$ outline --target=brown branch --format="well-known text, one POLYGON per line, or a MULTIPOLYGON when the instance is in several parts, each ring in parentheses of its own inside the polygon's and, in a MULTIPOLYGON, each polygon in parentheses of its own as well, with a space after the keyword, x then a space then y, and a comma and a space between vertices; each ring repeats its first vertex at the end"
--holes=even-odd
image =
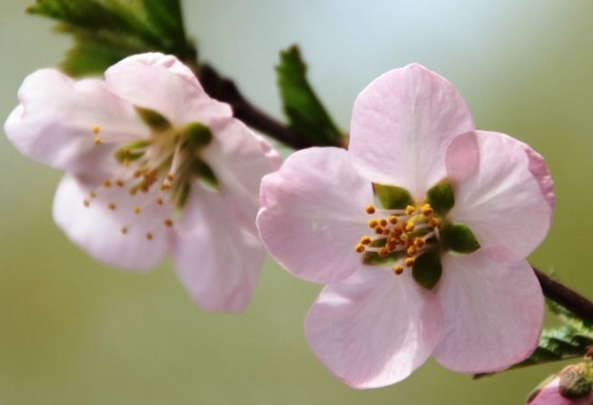
POLYGON ((589 323, 593 324, 593 302, 550 277, 533 266, 532 267, 539 281, 545 296, 573 313, 581 319, 589 323))
POLYGON ((240 92, 234 82, 227 78, 223 77, 212 67, 203 63, 198 67, 194 65, 194 70, 198 76, 205 91, 212 97, 218 100, 228 103, 232 107, 235 117, 251 127, 295 149, 303 149, 315 146, 306 136, 290 128, 262 111, 247 100, 240 92))

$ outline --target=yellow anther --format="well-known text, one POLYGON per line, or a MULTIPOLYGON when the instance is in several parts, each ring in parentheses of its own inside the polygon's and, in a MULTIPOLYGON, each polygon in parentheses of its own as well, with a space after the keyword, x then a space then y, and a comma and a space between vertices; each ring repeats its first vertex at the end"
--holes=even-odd
POLYGON ((411 222, 407 222, 404 227, 404 230, 407 232, 413 232, 415 229, 415 224, 411 222))
POLYGON ((397 247, 397 243, 393 242, 388 242, 386 245, 387 249, 390 251, 394 251, 397 247))
POLYGON ((122 163, 125 167, 129 167, 130 165, 130 161, 128 159, 124 159, 122 163))
POLYGON ((425 245, 426 243, 424 239, 420 238, 416 238, 414 241, 415 246, 420 249, 422 249, 425 245))
POLYGON ((365 247, 361 243, 357 243, 355 247, 355 251, 358 253, 363 253, 365 251, 365 247))
POLYGON ((174 175, 172 174, 168 174, 166 177, 167 180, 171 182, 174 180, 174 175))
POLYGON ((417 252, 417 248, 413 245, 409 247, 408 248, 406 251, 407 255, 412 256, 414 256, 417 252))
POLYGON ((120 180, 117 180, 116 183, 117 186, 121 188, 122 187, 124 187, 124 182, 120 180))
POLYGON ((85 199, 84 201, 83 199, 83 205, 88 208, 90 205, 90 201, 89 201, 85 199))
POLYGON ((170 189, 172 187, 168 184, 164 183, 159 187, 161 191, 165 191, 170 189))
POLYGON ((153 237, 152 233, 148 232, 147 234, 146 232, 146 239, 150 241, 154 238, 153 237))
POLYGON ((434 211, 430 205, 431 204, 424 204, 421 208, 421 210, 422 214, 428 217, 428 216, 432 215, 434 211))
POLYGON ((156 199, 156 203, 159 205, 163 205, 164 203, 163 199, 159 197, 159 198, 156 199))
POLYGON ((376 210, 373 204, 368 204, 365 209, 368 215, 369 214, 373 214, 377 211, 376 210))
POLYGON ((385 229, 384 228, 380 226, 377 226, 373 229, 375 229, 375 233, 379 235, 382 235, 385 229))
POLYGON ((135 196, 137 194, 137 190, 135 188, 131 188, 130 190, 129 188, 129 193, 131 196, 135 196))
POLYGON ((386 227, 388 223, 389 222, 385 219, 381 219, 380 222, 379 222, 382 227, 386 227))
POLYGON ((134 206, 133 212, 136 214, 140 214, 141 212, 141 207, 137 206, 135 208, 134 206))
POLYGON ((142 176, 142 171, 140 170, 136 170, 133 174, 133 176, 136 178, 140 178, 138 177, 142 176))
POLYGON ((107 188, 111 187, 112 184, 110 180, 106 180, 102 183, 105 188, 107 188))
POLYGON ((402 233, 399 237, 402 242, 406 242, 409 238, 409 235, 405 233, 402 233))
POLYGON ((415 259, 410 257, 407 258, 406 258, 404 262, 406 267, 411 267, 415 264, 415 259))
POLYGON ((364 237, 361 237, 360 243, 364 245, 369 245, 371 243, 371 239, 370 236, 366 235, 362 236, 364 237))
POLYGON ((379 223, 376 219, 372 219, 367 222, 368 226, 372 229, 375 229, 379 224, 379 223))
POLYGON ((405 211, 407 215, 410 215, 416 211, 416 208, 414 207, 415 206, 409 205, 407 206, 405 211))
POLYGON ((404 269, 402 265, 400 264, 396 265, 392 268, 393 273, 397 275, 401 275, 403 273, 404 269))
POLYGON ((398 220, 397 216, 391 215, 388 220, 390 224, 394 225, 397 224, 398 220))
POLYGON ((389 250, 386 248, 384 247, 380 249, 379 248, 378 255, 381 257, 385 257, 389 255, 389 250))
POLYGON ((389 236, 391 233, 392 232, 388 229, 384 229, 383 234, 385 236, 389 236))
POLYGON ((94 144, 97 145, 101 145, 102 141, 100 136, 98 135, 97 135, 94 140, 94 144))
POLYGON ((432 217, 429 222, 430 226, 434 228, 434 227, 438 227, 440 224, 440 220, 438 218, 434 217, 432 217))
POLYGON ((89 193, 90 197, 91 198, 96 198, 96 194, 95 192, 91 192, 89 193))
POLYGON ((98 125, 94 125, 92 128, 92 132, 95 134, 99 134, 99 133, 101 130, 100 126, 98 125))
POLYGON ((171 219, 167 219, 164 221, 165 225, 165 226, 170 227, 174 226, 173 225, 173 221, 171 219))
POLYGON ((121 233, 124 235, 126 235, 128 231, 128 228, 126 227, 122 227, 121 229, 121 233))
POLYGON ((109 202, 108 207, 110 210, 114 210, 116 209, 116 205, 114 203, 110 203, 109 202))

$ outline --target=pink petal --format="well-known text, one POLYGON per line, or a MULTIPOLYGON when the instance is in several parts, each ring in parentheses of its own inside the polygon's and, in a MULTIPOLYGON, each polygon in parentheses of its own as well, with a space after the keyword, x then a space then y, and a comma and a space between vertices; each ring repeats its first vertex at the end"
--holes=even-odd
POLYGON ((69 174, 62 179, 56 193, 53 209, 54 220, 72 241, 98 260, 109 265, 127 269, 140 270, 150 269, 159 263, 168 249, 171 239, 171 230, 164 225, 164 220, 169 217, 172 208, 161 207, 154 203, 147 204, 138 215, 134 213, 134 207, 151 201, 151 195, 139 193, 134 197, 129 196, 127 189, 114 186, 98 191, 95 199, 89 199, 90 187, 69 174), (117 208, 111 211, 108 207, 109 202, 115 202, 117 208), (88 208, 83 205, 83 200, 91 201, 88 208), (147 240, 146 233, 151 233, 153 240, 147 240), (121 233, 122 227, 127 227, 127 234, 121 233))
POLYGON ((76 82, 54 69, 45 69, 36 72, 26 78, 19 91, 20 105, 14 110, 5 123, 5 131, 10 141, 27 157, 59 169, 85 175, 110 172, 105 166, 114 149, 109 143, 142 138, 145 131, 138 121, 133 107, 109 91, 102 81, 90 79, 76 82), (94 143, 96 135, 93 131, 95 126, 99 127, 103 144, 98 146, 94 143))
POLYGON ((210 128, 214 136, 213 142, 201 152, 200 156, 213 170, 220 186, 221 192, 230 203, 237 218, 257 236, 255 221, 259 208, 259 193, 262 177, 274 171, 272 165, 277 165, 279 159, 278 155, 274 156, 274 152, 271 146, 267 149, 263 139, 256 137, 254 133, 241 122, 232 118, 224 118, 213 122, 210 128))
POLYGON ((589 405, 593 404, 593 399, 590 395, 579 399, 570 399, 563 397, 560 393, 560 378, 557 377, 544 387, 537 396, 528 403, 528 405, 589 405))
POLYGON ((544 310, 544 300, 540 286, 529 264, 525 260, 503 263, 492 260, 488 249, 481 249, 474 253, 460 257, 447 254, 443 256, 443 274, 436 291, 444 311, 444 329, 442 339, 434 351, 434 356, 439 363, 454 371, 469 373, 491 372, 503 370, 527 358, 537 346, 542 326, 544 310))
POLYGON ((267 176, 263 179, 260 199, 262 207, 257 218, 257 224, 263 243, 274 258, 292 274, 306 280, 321 283, 335 283, 343 280, 362 267, 360 255, 353 250, 362 235, 368 233, 365 205, 373 202, 372 185, 356 173, 350 164, 347 151, 336 148, 311 148, 292 154, 278 172, 267 176))
POLYGON ((354 388, 374 388, 392 384, 404 379, 427 360, 439 339, 442 326, 442 314, 439 304, 432 293, 419 287, 413 280, 409 271, 397 277, 390 270, 383 268, 368 268, 362 270, 344 282, 326 287, 312 307, 305 321, 305 329, 307 340, 316 354, 336 376, 354 388))
POLYGON ((449 147, 446 159, 448 174, 454 186, 456 203, 449 216, 453 221, 466 224, 472 229, 482 247, 493 246, 502 246, 508 251, 510 260, 517 260, 526 257, 541 243, 547 234, 552 220, 554 195, 552 179, 542 158, 527 145, 503 134, 483 131, 477 131, 464 134, 456 138, 449 147))
POLYGON ((265 252, 258 239, 248 230, 235 220, 230 206, 218 193, 194 185, 187 206, 187 210, 181 222, 176 227, 176 240, 174 254, 178 276, 194 301, 208 311, 215 312, 219 311, 236 312, 242 311, 249 303, 253 294, 265 256, 265 252))
POLYGON ((230 117, 233 113, 228 105, 211 99, 204 91, 192 71, 173 56, 165 55, 158 53, 148 53, 129 57, 108 69, 105 74, 107 86, 115 93, 136 106, 154 110, 162 114, 175 124, 180 125, 196 121, 209 125, 212 119, 222 117, 230 117))
POLYGON ((413 64, 401 69, 392 70, 375 79, 356 99, 353 111, 349 149, 353 164, 358 172, 364 177, 376 183, 394 185, 408 189, 416 199, 424 199, 426 191, 446 175, 444 160, 447 145, 457 135, 475 129, 467 104, 449 81, 419 65, 413 64))
POLYGON ((282 159, 279 153, 267 139, 259 134, 255 134, 256 139, 259 141, 261 149, 263 150, 265 155, 268 160, 268 162, 273 171, 277 171, 281 167, 282 163, 282 159))

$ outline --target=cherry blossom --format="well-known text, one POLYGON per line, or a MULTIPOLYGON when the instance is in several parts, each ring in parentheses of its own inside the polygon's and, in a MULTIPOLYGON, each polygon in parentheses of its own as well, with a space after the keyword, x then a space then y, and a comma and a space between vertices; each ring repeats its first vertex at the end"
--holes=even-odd
POLYGON ((336 376, 354 388, 371 388, 393 384, 407 377, 431 356, 448 369, 468 373, 499 371, 526 358, 536 347, 543 320, 543 293, 526 258, 544 239, 550 227, 554 205, 553 183, 543 158, 527 145, 504 134, 476 130, 466 103, 449 81, 417 64, 388 72, 375 80, 357 97, 353 111, 349 149, 313 148, 290 155, 280 170, 263 178, 257 226, 266 249, 295 277, 326 285, 305 320, 305 335, 314 352, 336 376))
POLYGON ((168 253, 172 255, 179 277, 195 302, 210 311, 240 311, 249 303, 265 254, 258 237, 254 222, 259 205, 258 196, 260 179, 279 165, 279 157, 267 143, 234 118, 230 106, 209 98, 189 68, 172 56, 150 53, 130 57, 107 69, 104 79, 87 79, 76 81, 53 69, 40 70, 26 78, 19 92, 20 104, 6 121, 5 131, 10 141, 27 157, 66 172, 57 190, 53 208, 54 220, 70 239, 100 261, 123 269, 146 270, 157 265, 168 253))

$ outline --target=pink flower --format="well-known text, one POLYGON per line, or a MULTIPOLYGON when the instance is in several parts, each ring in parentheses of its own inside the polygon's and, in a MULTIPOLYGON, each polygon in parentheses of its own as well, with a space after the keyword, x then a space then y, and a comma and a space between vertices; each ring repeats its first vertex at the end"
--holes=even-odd
POLYGON ((333 148, 314 148, 293 154, 279 171, 263 178, 260 200, 262 206, 256 222, 266 249, 292 274, 308 281, 327 284, 310 310, 305 322, 306 338, 316 354, 338 378, 355 388, 369 388, 390 385, 407 377, 432 354, 439 363, 452 370, 469 373, 498 371, 524 359, 536 348, 543 318, 543 294, 526 257, 542 242, 550 226, 554 203, 553 184, 543 158, 525 144, 501 133, 476 131, 466 103, 447 80, 417 64, 385 73, 366 88, 354 104, 349 151, 333 148))
POLYGON ((19 92, 20 105, 12 112, 5 124, 5 131, 9 139, 22 153, 30 158, 67 172, 58 188, 53 207, 54 219, 71 240, 102 262, 126 269, 147 270, 158 264, 168 252, 172 254, 179 277, 194 300, 208 311, 240 311, 249 303, 264 257, 264 251, 258 240, 254 222, 259 205, 258 197, 260 179, 279 163, 279 157, 269 146, 233 117, 230 107, 208 97, 191 71, 174 57, 153 53, 130 57, 107 70, 104 80, 90 79, 75 81, 52 69, 38 70, 25 80, 19 92))

